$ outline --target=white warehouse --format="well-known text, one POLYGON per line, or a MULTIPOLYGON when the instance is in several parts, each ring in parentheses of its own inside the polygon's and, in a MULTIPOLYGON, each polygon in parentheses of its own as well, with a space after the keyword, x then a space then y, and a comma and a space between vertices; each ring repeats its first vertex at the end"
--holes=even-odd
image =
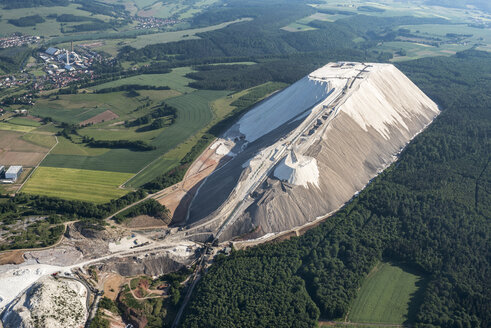
POLYGON ((5 179, 16 181, 21 174, 22 172, 22 166, 10 166, 8 170, 6 171, 5 175, 5 179))

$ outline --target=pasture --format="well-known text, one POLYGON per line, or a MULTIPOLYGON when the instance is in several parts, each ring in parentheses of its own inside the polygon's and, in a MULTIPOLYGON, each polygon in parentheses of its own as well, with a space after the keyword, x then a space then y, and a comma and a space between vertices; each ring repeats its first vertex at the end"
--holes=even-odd
POLYGON ((9 131, 21 132, 26 133, 30 132, 36 129, 36 127, 30 126, 21 125, 15 124, 11 124, 7 122, 0 122, 0 130, 9 131))
POLYGON ((105 171, 83 170, 62 168, 44 167, 39 167, 24 186, 22 192, 33 194, 57 197, 70 200, 78 200, 99 203, 104 203, 124 195, 129 191, 120 189, 117 187, 132 175, 131 174, 105 171))
POLYGON ((249 18, 244 18, 209 26, 200 28, 186 29, 178 31, 171 31, 151 34, 141 35, 136 38, 136 40, 131 41, 127 44, 135 48, 142 48, 148 45, 160 43, 164 43, 173 42, 184 40, 199 39, 199 36, 197 34, 221 29, 226 27, 232 24, 252 20, 249 18))
MULTIPOLYGON (((182 134, 182 141, 176 144, 163 155, 159 157, 124 185, 133 187, 137 187, 170 170, 178 166, 180 161, 192 148, 208 129, 231 113, 236 107, 231 105, 232 102, 252 91, 257 91, 263 89, 278 89, 284 87, 284 84, 269 82, 258 86, 229 95, 224 91, 199 91, 171 99, 167 103, 181 109, 194 109, 188 112, 184 117, 195 117, 198 112, 201 117, 200 122, 209 121, 201 126, 193 126, 195 133, 188 133, 189 137, 186 139, 184 134, 182 134), (207 114, 206 105, 211 115, 207 114)), ((163 132, 159 137, 162 142, 168 140, 163 132)))
POLYGON ((44 145, 49 141, 45 137, 54 137, 50 136, 39 136, 35 134, 23 134, 25 133, 14 131, 0 131, 0 163, 3 165, 21 165, 27 167, 33 167, 38 164, 49 150, 50 149, 44 145), (24 138, 28 135, 31 137, 24 138), (32 141, 36 139, 36 143, 32 141))
MULTIPOLYGON (((104 51, 112 56, 116 56, 121 48, 125 46, 130 46, 138 49, 150 45, 161 43, 175 42, 185 40, 199 39, 198 34, 224 28, 232 24, 244 21, 250 20, 250 18, 243 18, 232 21, 205 27, 195 28, 187 28, 183 26, 178 30, 174 31, 172 30, 159 32, 155 31, 148 31, 148 33, 130 33, 131 31, 117 35, 113 33, 102 34, 98 37, 94 36, 81 37, 73 44, 86 45, 97 51, 104 51)), ((69 42, 68 38, 58 38, 59 43, 57 47, 69 47, 69 42)), ((172 29, 178 28, 173 25, 172 29)))
POLYGON ((182 19, 192 17, 192 16, 201 12, 207 7, 217 2, 217 0, 201 0, 189 2, 174 0, 166 1, 165 3, 157 1, 145 0, 130 1, 126 0, 124 2, 127 7, 135 7, 134 11, 135 11, 141 16, 153 16, 163 18, 178 17, 182 19))
POLYGON ((172 90, 159 90, 159 92, 148 92, 144 91, 140 92, 141 96, 135 97, 127 97, 124 92, 117 92, 97 94, 91 93, 87 93, 60 95, 58 99, 52 97, 48 99, 40 99, 34 107, 33 113, 42 117, 50 117, 57 121, 75 124, 86 122, 97 119, 98 116, 109 110, 114 114, 107 117, 110 120, 98 124, 108 125, 121 120, 135 118, 142 114, 140 112, 131 114, 135 109, 150 102, 151 105, 156 105, 166 98, 175 96, 180 94, 172 90))
POLYGON ((449 56, 454 54, 459 51, 462 51, 471 47, 470 45, 466 46, 462 45, 454 45, 446 44, 439 47, 424 44, 409 42, 395 41, 390 42, 384 42, 383 45, 375 47, 377 50, 386 51, 395 53, 402 49, 406 52, 406 56, 398 56, 396 53, 391 61, 411 60, 425 57, 440 56, 449 56))
POLYGON ((56 144, 56 140, 54 135, 49 134, 39 133, 35 131, 32 132, 24 134, 21 138, 26 141, 32 144, 40 146, 46 148, 50 149, 52 147, 56 144))
POLYGON ((53 154, 63 155, 80 156, 98 156, 106 153, 109 149, 99 148, 92 148, 85 146, 82 144, 76 144, 65 138, 61 136, 58 136, 58 145, 51 151, 50 156, 53 154))
POLYGON ((29 35, 39 35, 47 37, 54 37, 62 35, 60 22, 57 22, 56 19, 48 19, 47 16, 56 12, 58 15, 65 14, 70 14, 78 16, 82 16, 100 19, 105 21, 109 21, 110 17, 101 15, 91 15, 89 12, 78 9, 78 5, 74 4, 70 4, 69 6, 44 7, 24 8, 18 9, 2 10, 0 25, 0 36, 10 35, 15 32, 18 32, 29 35), (8 20, 31 15, 39 15, 45 19, 45 22, 36 24, 36 26, 24 27, 19 27, 8 23, 8 20))
POLYGON ((149 165, 146 169, 131 180, 128 184, 130 186, 139 186, 159 175, 164 173, 179 163, 180 159, 187 153, 201 136, 205 127, 210 124, 214 117, 212 106, 214 101, 227 95, 228 91, 208 91, 200 90, 192 93, 169 99, 165 102, 178 109, 176 122, 171 126, 163 130, 152 142, 164 155, 161 156, 149 165))
MULTIPOLYGON (((145 140, 158 148, 152 151, 133 151, 126 149, 111 149, 91 148, 72 143, 64 138, 59 138, 59 144, 41 164, 46 167, 57 167, 92 170, 105 170, 115 172, 136 173, 154 160, 155 165, 149 167, 153 173, 146 176, 149 178, 162 174, 162 168, 168 168, 169 161, 167 157, 163 156, 162 167, 159 161, 155 160, 182 143, 202 129, 214 118, 211 107, 211 102, 226 95, 227 91, 196 91, 189 94, 167 99, 166 103, 177 108, 177 118, 173 125, 157 130, 142 132, 135 132, 136 128, 125 128, 108 122, 81 129, 79 134, 106 139, 114 139, 145 140)), ((185 154, 187 150, 178 148, 178 154, 170 158, 176 164, 185 154)), ((139 116, 143 113, 137 112, 139 116)), ((142 179, 142 183, 147 182, 142 179)))
POLYGON ((188 87, 188 83, 195 81, 184 76, 194 71, 189 67, 180 67, 172 70, 172 72, 163 74, 150 74, 138 75, 109 82, 92 87, 90 89, 95 91, 106 88, 111 88, 126 85, 136 84, 141 85, 149 85, 158 87, 163 86, 167 86, 176 91, 183 93, 194 91, 193 88, 188 87))
POLYGON ((423 278, 413 273, 406 271, 402 268, 389 263, 379 263, 368 276, 362 286, 349 312, 348 318, 349 322, 362 323, 401 324, 410 322, 412 318, 414 305, 418 303, 421 292, 417 292, 425 282, 423 278))
POLYGON ((38 127, 42 125, 42 123, 41 123, 36 120, 20 117, 14 117, 10 119, 9 118, 8 123, 13 124, 27 126, 34 127, 38 127))

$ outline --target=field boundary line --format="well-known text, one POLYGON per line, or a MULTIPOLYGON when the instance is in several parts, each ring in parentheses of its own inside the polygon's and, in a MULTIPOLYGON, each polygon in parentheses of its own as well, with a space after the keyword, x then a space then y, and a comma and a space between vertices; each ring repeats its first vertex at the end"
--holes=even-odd
POLYGON ((19 188, 17 190, 14 195, 21 191, 24 186, 37 169, 45 159, 58 144, 58 139, 56 135, 54 135, 56 142, 40 161, 38 163, 31 171, 19 188))

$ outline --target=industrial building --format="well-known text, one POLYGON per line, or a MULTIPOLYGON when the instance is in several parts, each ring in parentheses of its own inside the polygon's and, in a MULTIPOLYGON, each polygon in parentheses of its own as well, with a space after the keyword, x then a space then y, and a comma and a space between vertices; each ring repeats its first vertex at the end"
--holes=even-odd
POLYGON ((5 179, 15 181, 19 178, 22 172, 22 166, 10 166, 8 170, 5 173, 5 179))
POLYGON ((0 166, 0 179, 4 177, 5 167, 1 165, 0 166))

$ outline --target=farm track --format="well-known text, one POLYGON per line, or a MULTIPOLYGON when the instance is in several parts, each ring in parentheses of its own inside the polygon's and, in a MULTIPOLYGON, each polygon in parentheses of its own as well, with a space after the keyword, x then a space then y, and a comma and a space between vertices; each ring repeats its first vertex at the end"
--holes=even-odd
POLYGON ((55 134, 54 138, 55 137, 56 142, 45 155, 31 171, 24 181, 18 189, 16 193, 22 190, 22 189, 25 184, 34 173, 44 160, 58 144, 59 142, 57 137, 55 134))

